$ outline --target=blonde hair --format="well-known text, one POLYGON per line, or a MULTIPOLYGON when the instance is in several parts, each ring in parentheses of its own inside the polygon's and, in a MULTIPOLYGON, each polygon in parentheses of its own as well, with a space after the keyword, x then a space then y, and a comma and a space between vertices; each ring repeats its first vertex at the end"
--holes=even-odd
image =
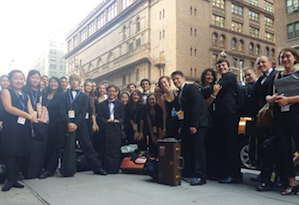
POLYGON ((69 81, 72 81, 70 80, 75 79, 79 81, 79 85, 81 82, 81 78, 78 74, 74 73, 69 76, 69 81))

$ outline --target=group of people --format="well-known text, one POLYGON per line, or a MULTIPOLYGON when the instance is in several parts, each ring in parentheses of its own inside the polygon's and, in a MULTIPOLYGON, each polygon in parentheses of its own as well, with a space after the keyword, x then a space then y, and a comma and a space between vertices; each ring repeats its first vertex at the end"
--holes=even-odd
MULTIPOLYGON (((20 188, 24 186, 17 182, 17 176, 31 148, 30 140, 34 133, 35 128, 34 124, 47 124, 47 137, 44 158, 43 169, 38 177, 42 179, 52 176, 55 172, 61 155, 61 150, 65 149, 69 137, 75 137, 79 142, 82 150, 91 168, 95 174, 105 175, 111 173, 118 173, 120 162, 120 146, 127 144, 137 144, 140 150, 147 150, 153 155, 158 157, 157 141, 169 137, 182 141, 182 155, 185 160, 185 168, 181 174, 186 177, 192 177, 191 185, 205 185, 207 179, 217 180, 221 183, 242 183, 242 175, 240 167, 238 148, 238 128, 240 116, 240 90, 236 79, 236 75, 230 72, 229 62, 225 59, 219 59, 216 64, 216 69, 221 78, 217 81, 215 69, 208 68, 203 71, 200 84, 186 84, 184 74, 180 71, 175 71, 169 76, 161 76, 156 82, 154 93, 150 92, 151 82, 147 78, 140 81, 141 92, 134 83, 127 85, 127 92, 120 93, 119 88, 105 80, 98 85, 91 79, 87 79, 82 85, 80 76, 72 73, 69 77, 69 85, 66 77, 59 78, 53 77, 43 79, 38 71, 32 70, 28 73, 26 84, 24 74, 18 70, 11 71, 8 76, 1 76, 0 80, 1 90, 1 106, 0 117, 1 139, 1 158, 6 167, 8 176, 2 191, 7 191, 14 187, 20 188), (176 87, 172 89, 171 80, 176 87)), ((293 160, 292 138, 299 148, 298 128, 295 123, 299 117, 299 95, 287 97, 272 90, 274 80, 299 73, 294 66, 299 60, 297 51, 287 47, 279 53, 279 61, 284 68, 281 72, 275 71, 270 60, 265 56, 258 57, 256 61, 257 69, 263 74, 258 78, 254 68, 247 68, 243 70, 249 94, 247 108, 253 120, 260 124, 256 116, 259 110, 268 102, 274 104, 274 124, 267 139, 275 135, 275 143, 277 150, 279 160, 271 160, 268 154, 263 155, 263 163, 261 174, 252 180, 262 182, 256 189, 260 191, 272 190, 276 186, 271 177, 274 163, 280 165, 279 176, 288 179, 287 187, 281 194, 296 194, 298 190, 293 160)))

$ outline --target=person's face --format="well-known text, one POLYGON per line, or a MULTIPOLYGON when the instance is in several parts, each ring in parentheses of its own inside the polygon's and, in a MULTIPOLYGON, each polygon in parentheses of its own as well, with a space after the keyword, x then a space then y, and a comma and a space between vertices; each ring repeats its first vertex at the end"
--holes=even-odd
POLYGON ((156 104, 156 100, 155 96, 151 95, 147 98, 148 105, 150 106, 154 106, 156 104))
POLYGON ((70 81, 71 88, 76 89, 78 89, 80 84, 80 83, 79 79, 75 79, 73 77, 70 81))
POLYGON ((88 93, 92 92, 93 87, 92 83, 89 82, 85 84, 85 88, 84 86, 86 92, 88 93))
POLYGON ((155 95, 158 99, 159 98, 163 95, 161 88, 157 87, 155 89, 155 95))
POLYGON ((62 90, 66 90, 68 85, 68 83, 66 79, 62 78, 60 81, 61 84, 62 90))
POLYGON ((206 86, 207 85, 211 85, 212 84, 214 80, 214 76, 213 76, 211 71, 207 71, 205 75, 205 79, 204 77, 205 81, 206 86))
POLYGON ((104 85, 100 85, 98 91, 100 95, 104 95, 106 92, 106 87, 104 85))
POLYGON ((82 93, 84 90, 84 86, 83 82, 81 82, 79 88, 81 91, 82 93))
POLYGON ((132 99, 134 102, 138 102, 140 98, 139 94, 137 92, 133 92, 132 95, 132 99))
POLYGON ((39 75, 39 73, 38 75, 37 73, 29 77, 29 81, 32 86, 37 87, 39 84, 40 86, 41 79, 39 75))
POLYGON ((256 72, 255 74, 253 70, 249 69, 245 71, 244 74, 245 81, 248 83, 252 83, 256 80, 257 76, 256 72))
POLYGON ((142 86, 141 86, 144 92, 147 92, 149 89, 150 88, 149 83, 148 81, 143 81, 142 84, 142 86))
POLYGON ((103 83, 103 84, 105 87, 106 89, 109 85, 109 83, 105 83, 107 82, 103 83))
POLYGON ((132 93, 132 92, 135 88, 135 86, 134 85, 130 85, 129 87, 128 85, 128 92, 131 93, 132 93))
POLYGON ((43 80, 46 84, 46 87, 49 83, 49 78, 47 77, 42 77, 42 82, 43 80))
POLYGON ((55 79, 51 79, 50 82, 49 86, 50 84, 50 89, 54 91, 58 89, 59 85, 59 84, 55 79))
POLYGON ((257 59, 257 67, 259 71, 260 69, 260 72, 264 74, 265 73, 272 67, 272 63, 268 61, 268 58, 266 57, 261 57, 257 59))
POLYGON ((185 81, 185 77, 180 76, 182 75, 176 74, 172 76, 172 78, 174 85, 178 88, 179 88, 183 85, 185 81))
POLYGON ((41 81, 40 84, 40 89, 43 90, 46 88, 45 82, 41 81))
POLYGON ((97 89, 97 85, 94 81, 92 84, 93 88, 93 92, 94 91, 97 89))
POLYGON ((161 80, 160 78, 160 85, 163 90, 167 90, 170 86, 170 84, 167 80, 166 78, 162 78, 161 80))
POLYGON ((223 75, 229 72, 229 68, 226 62, 222 62, 222 63, 217 64, 217 69, 219 74, 223 75))
POLYGON ((283 51, 280 56, 280 61, 282 66, 284 66, 284 68, 293 68, 295 61, 297 61, 297 59, 291 52, 287 51, 283 51))
POLYGON ((109 90, 107 92, 109 99, 110 100, 114 100, 117 94, 117 90, 113 87, 109 88, 109 90))
POLYGON ((24 86, 25 80, 25 78, 23 74, 18 72, 19 73, 15 73, 12 77, 11 82, 10 82, 12 87, 15 89, 21 90, 20 89, 24 86))
POLYGON ((4 89, 8 88, 10 85, 10 83, 8 77, 2 77, 0 83, 1 88, 4 89))
POLYGON ((128 95, 124 94, 121 96, 121 100, 125 106, 127 104, 129 99, 128 95))

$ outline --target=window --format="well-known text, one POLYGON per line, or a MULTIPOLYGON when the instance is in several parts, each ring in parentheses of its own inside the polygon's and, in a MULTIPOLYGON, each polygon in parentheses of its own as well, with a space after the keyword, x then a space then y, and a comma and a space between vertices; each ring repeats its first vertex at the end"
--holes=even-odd
POLYGON ((50 49, 50 54, 57 54, 57 51, 54 49, 50 49))
POLYGON ((252 11, 249 11, 249 19, 257 21, 259 21, 259 14, 252 11))
POLYGON ((194 49, 190 48, 190 56, 194 55, 193 54, 193 50, 194 49))
POLYGON ((190 68, 190 77, 192 77, 192 68, 190 68))
POLYGON ((288 0, 286 1, 287 13, 292 13, 293 11, 294 6, 295 8, 299 6, 298 1, 299 0, 288 0))
POLYGON ((220 37, 220 46, 221 48, 225 48, 225 37, 226 36, 222 35, 220 37))
POLYGON ((254 47, 253 43, 250 43, 249 46, 249 54, 252 55, 253 55, 253 51, 254 47))
POLYGON ((72 50, 73 48, 73 42, 71 38, 68 42, 68 51, 72 50))
POLYGON ((236 39, 234 37, 232 40, 232 50, 236 50, 236 39))
POLYGON ((161 31, 159 34, 159 38, 161 41, 161 31))
POLYGON ((95 31, 95 20, 93 20, 88 26, 89 31, 88 29, 89 35, 90 37, 95 31))
POLYGON ((50 64, 50 69, 56 69, 57 67, 57 65, 55 64, 50 64))
POLYGON ((107 14, 108 18, 108 22, 109 21, 114 18, 117 14, 117 3, 116 2, 114 3, 108 7, 108 16, 107 14))
POLYGON ((257 44, 256 48, 255 52, 256 51, 255 55, 258 56, 260 55, 260 46, 258 45, 257 44))
POLYGON ((74 47, 77 47, 78 43, 78 36, 76 34, 74 37, 74 47))
POLYGON ((56 62, 56 57, 52 56, 50 56, 50 61, 55 62, 56 62))
POLYGON ((123 38, 126 39, 127 37, 127 27, 125 25, 123 28, 123 38))
POLYGON ((213 33, 212 36, 212 46, 217 47, 218 47, 218 35, 215 33, 213 33))
POLYGON ((129 48, 129 51, 133 50, 133 43, 130 43, 129 46, 128 50, 129 48))
POLYGON ((270 18, 266 17, 264 18, 265 24, 265 25, 273 27, 274 20, 270 18))
POLYGON ((275 49, 271 49, 271 58, 274 59, 275 57, 275 49))
POLYGON ((296 23, 290 24, 287 26, 288 39, 297 38, 299 37, 299 22, 294 22, 296 23))
POLYGON ((216 7, 224 9, 225 8, 225 4, 224 0, 213 0, 212 5, 216 7))
POLYGON ((192 15, 193 8, 191 6, 190 9, 190 15, 192 15))
POLYGON ((194 57, 197 57, 197 49, 194 49, 194 57))
POLYGON ((165 37, 165 30, 163 30, 163 40, 165 37))
POLYGON ((253 28, 254 27, 249 27, 249 32, 252 37, 258 38, 259 36, 259 29, 253 28))
POLYGON ((248 0, 248 3, 255 6, 258 6, 258 0, 248 0))
POLYGON ((84 30, 81 30, 80 34, 81 40, 82 43, 86 38, 86 28, 82 29, 84 30))
POLYGON ((133 3, 133 0, 122 0, 123 11, 125 9, 133 3))
POLYGON ((265 52, 265 56, 268 56, 269 54, 269 47, 266 47, 265 52))
POLYGON ((139 37, 136 41, 136 47, 139 47, 141 44, 141 39, 139 37))
POLYGON ((102 12, 97 18, 97 23, 98 29, 99 29, 105 25, 105 12, 102 12))
POLYGON ((243 52, 244 51, 243 46, 244 48, 244 42, 245 41, 241 40, 239 42, 239 52, 243 52))
POLYGON ((194 36, 195 38, 197 34, 197 30, 195 29, 194 29, 194 36))
POLYGON ((218 55, 217 54, 213 54, 212 59, 213 63, 212 61, 213 66, 214 64, 215 66, 218 59, 218 55))
POLYGON ((61 58, 60 59, 60 63, 63 63, 63 60, 65 59, 61 58))
POLYGON ((198 15, 197 14, 197 9, 195 7, 194 12, 194 16, 198 15))
POLYGON ((233 59, 233 63, 232 67, 237 68, 237 63, 238 59, 234 58, 233 59))
POLYGON ((163 8, 163 20, 165 17, 165 10, 163 8))
POLYGON ((56 43, 52 41, 50 43, 51 48, 52 47, 56 47, 56 43))
POLYGON ((243 31, 243 24, 241 23, 236 22, 232 21, 232 25, 231 23, 232 29, 233 31, 242 33, 243 31))
POLYGON ((63 65, 60 65, 60 70, 63 70, 63 65))
POLYGON ((190 36, 192 36, 193 31, 191 27, 190 30, 190 36))
POLYGON ((242 15, 243 15, 243 7, 242 7, 232 4, 231 7, 231 12, 235 14, 242 15))
POLYGON ((219 16, 213 15, 212 16, 212 24, 216 26, 218 26, 222 28, 224 28, 224 18, 219 16))
POLYGON ((272 12, 273 14, 273 3, 266 1, 264 1, 264 10, 269 11, 267 12, 272 12))
POLYGON ((138 18, 136 24, 136 32, 139 32, 140 30, 140 18, 138 18))
POLYGON ((265 33, 265 40, 269 41, 270 42, 274 42, 274 34, 266 32, 265 33))

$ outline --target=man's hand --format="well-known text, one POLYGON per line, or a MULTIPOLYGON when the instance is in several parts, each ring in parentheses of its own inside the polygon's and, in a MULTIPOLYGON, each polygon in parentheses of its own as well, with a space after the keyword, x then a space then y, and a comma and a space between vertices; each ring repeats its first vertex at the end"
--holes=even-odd
POLYGON ((190 133, 193 134, 197 133, 197 131, 196 127, 190 127, 190 133))
POLYGON ((67 126, 68 128, 68 132, 75 132, 77 129, 77 125, 73 123, 68 123, 67 126))

